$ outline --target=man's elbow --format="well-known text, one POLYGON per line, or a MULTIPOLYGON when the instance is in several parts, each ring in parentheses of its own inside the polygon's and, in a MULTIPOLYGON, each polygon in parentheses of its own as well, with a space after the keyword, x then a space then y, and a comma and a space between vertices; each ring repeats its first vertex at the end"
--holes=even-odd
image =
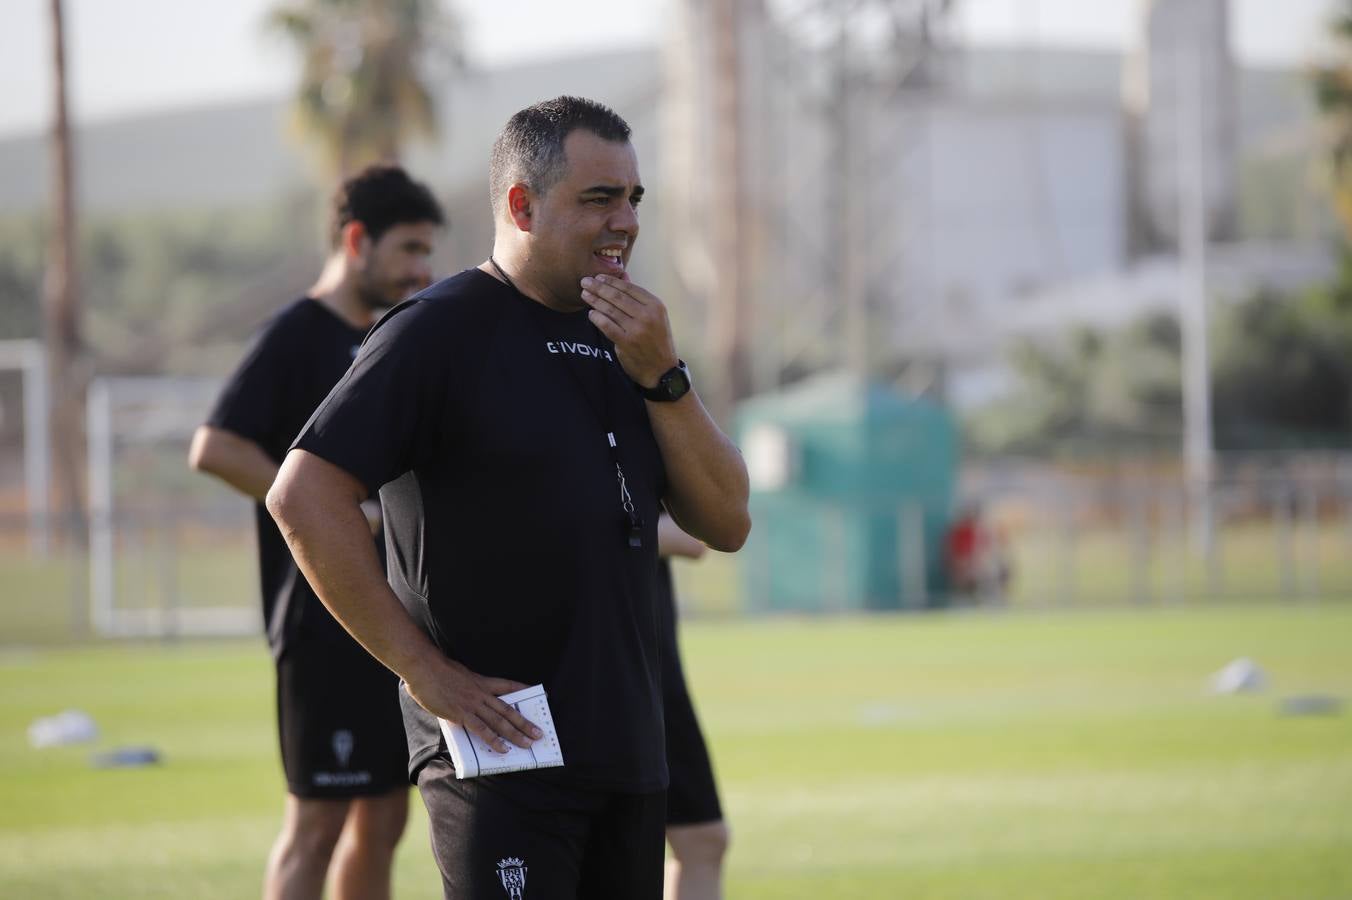
POLYGON ((265 507, 284 535, 287 531, 288 522, 293 522, 297 515, 298 493, 291 480, 279 477, 274 482, 267 492, 264 501, 265 507))
POLYGON ((212 473, 209 458, 210 434, 205 426, 201 426, 195 431, 190 444, 187 460, 187 464, 192 471, 203 473, 212 473))
POLYGON ((708 547, 717 551, 729 553, 736 552, 744 546, 751 530, 751 519, 748 511, 742 510, 738 515, 727 522, 719 529, 719 533, 705 538, 705 543, 708 547))

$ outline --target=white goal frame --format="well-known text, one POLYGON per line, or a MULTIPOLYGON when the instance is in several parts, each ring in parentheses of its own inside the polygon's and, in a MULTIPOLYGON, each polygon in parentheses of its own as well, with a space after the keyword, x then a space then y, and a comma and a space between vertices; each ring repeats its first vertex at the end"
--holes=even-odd
POLYGON ((49 412, 49 389, 46 353, 41 341, 33 339, 18 340, 0 340, 0 371, 19 371, 22 381, 22 411, 24 435, 24 461, 25 499, 28 522, 29 551, 37 558, 46 558, 50 552, 51 538, 50 492, 51 486, 49 412))
MULTIPOLYGON (((98 634, 115 637, 224 636, 255 635, 261 633, 261 614, 255 595, 252 602, 226 606, 182 606, 175 572, 169 566, 161 567, 159 588, 164 595, 160 605, 152 608, 118 608, 115 463, 118 439, 151 441, 167 437, 183 442, 185 449, 193 428, 171 412, 157 420, 153 412, 142 425, 143 433, 129 436, 115 432, 114 403, 135 401, 150 409, 171 409, 189 395, 197 422, 204 420, 222 383, 219 379, 145 376, 96 378, 90 383, 87 405, 90 564, 89 571, 91 621, 98 634)), ((179 463, 187 468, 186 453, 179 463)))

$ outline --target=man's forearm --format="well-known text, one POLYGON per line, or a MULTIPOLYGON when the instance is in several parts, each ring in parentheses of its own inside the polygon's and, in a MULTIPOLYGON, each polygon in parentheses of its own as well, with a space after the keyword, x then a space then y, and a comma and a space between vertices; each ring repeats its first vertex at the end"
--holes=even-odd
POLYGON ((499 697, 527 686, 516 681, 477 674, 445 656, 409 615, 386 582, 360 505, 367 491, 360 481, 340 468, 303 450, 293 450, 286 458, 267 497, 267 508, 277 522, 301 571, 334 617, 375 657, 401 677, 410 696, 432 714, 463 725, 501 751, 506 751, 505 739, 525 748, 541 736, 540 730, 499 697))
POLYGON ((289 466, 285 463, 266 501, 299 568, 328 610, 371 654, 408 682, 418 681, 432 658, 441 657, 422 630, 415 624, 386 582, 366 518, 360 508, 360 496, 297 489, 295 478, 287 478, 289 466))
POLYGON ((648 402, 649 418, 662 455, 669 483, 666 505, 681 528, 714 549, 729 552, 738 550, 744 543, 751 527, 748 509, 749 483, 745 464, 739 451, 708 414, 696 394, 692 392, 679 401, 664 403, 648 402))
POLYGON ((278 464, 253 441, 223 429, 205 425, 199 427, 194 433, 189 452, 189 465, 192 469, 216 476, 241 493, 260 501, 264 499, 278 472, 278 464))

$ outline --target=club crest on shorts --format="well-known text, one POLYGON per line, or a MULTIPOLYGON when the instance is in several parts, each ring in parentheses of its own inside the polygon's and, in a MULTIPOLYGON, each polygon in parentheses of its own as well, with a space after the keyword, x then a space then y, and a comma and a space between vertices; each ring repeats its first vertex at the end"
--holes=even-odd
POLYGON ((354 739, 350 730, 342 729, 334 732, 332 739, 332 748, 339 766, 343 768, 347 768, 354 746, 354 739))
POLYGON ((527 869, 522 858, 507 857, 497 862, 498 876, 510 900, 523 900, 527 869))

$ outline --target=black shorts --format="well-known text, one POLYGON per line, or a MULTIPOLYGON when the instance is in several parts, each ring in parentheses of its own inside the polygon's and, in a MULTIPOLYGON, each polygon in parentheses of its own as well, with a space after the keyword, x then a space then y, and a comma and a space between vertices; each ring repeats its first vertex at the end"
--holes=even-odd
POLYGON ((670 825, 688 825, 719 821, 723 818, 710 757, 688 693, 682 679, 679 690, 664 689, 664 702, 669 780, 666 822, 670 825))
POLYGON ((710 757, 685 680, 677 642, 676 617, 669 570, 664 565, 659 572, 657 596, 667 758, 669 771, 669 787, 667 803, 667 825, 688 825, 719 821, 723 818, 710 757))
POLYGON ((437 756, 420 769, 418 785, 429 815, 433 851, 442 876, 444 896, 449 900, 661 900, 663 888, 664 850, 664 793, 633 794, 563 787, 530 772, 458 780, 449 761, 437 756))
POLYGON ((290 642, 277 667, 277 705, 282 761, 290 794, 309 799, 337 799, 382 794, 407 785, 407 747, 399 704, 397 677, 344 633, 341 639, 317 638, 290 642))

